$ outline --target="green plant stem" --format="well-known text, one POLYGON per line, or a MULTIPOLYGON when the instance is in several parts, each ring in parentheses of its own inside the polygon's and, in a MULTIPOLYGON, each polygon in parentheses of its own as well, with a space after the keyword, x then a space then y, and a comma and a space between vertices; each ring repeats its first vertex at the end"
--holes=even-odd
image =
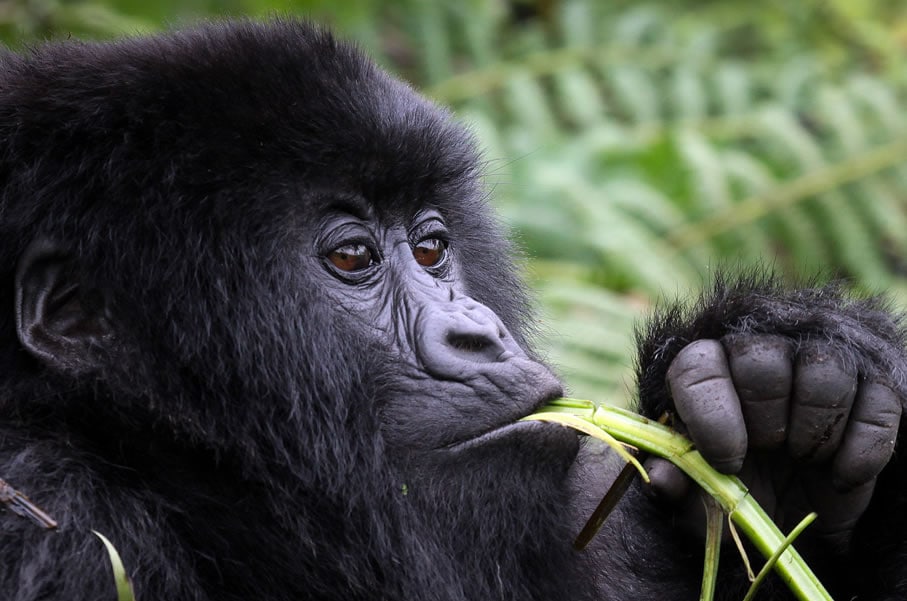
POLYGON ((502 88, 518 74, 524 74, 537 78, 567 69, 584 65, 587 61, 594 60, 598 65, 626 63, 632 59, 634 65, 641 66, 659 67, 670 63, 673 57, 670 53, 653 50, 643 50, 639 48, 616 49, 605 46, 577 47, 559 48, 540 51, 524 57, 519 62, 500 62, 481 69, 462 73, 440 82, 427 90, 427 94, 439 102, 454 103, 483 95, 502 88))
POLYGON ((685 225, 668 234, 667 239, 670 244, 682 250, 693 247, 721 234, 762 218, 770 213, 840 187, 903 163, 907 157, 907 138, 900 137, 888 143, 816 170, 804 174, 784 184, 746 198, 721 211, 714 212, 702 220, 685 225))
POLYGON ((767 561, 759 573, 753 580, 752 584, 743 601, 753 601, 760 585, 765 579, 783 553, 807 526, 811 524, 817 517, 817 513, 813 512, 805 517, 791 532, 786 538, 783 545, 777 549, 767 561))
MULTIPOLYGON (((550 404, 539 413, 527 418, 543 420, 557 414, 571 414, 597 426, 619 441, 669 460, 688 475, 728 513, 733 521, 767 559, 785 545, 786 538, 769 517, 748 493, 747 489, 738 478, 718 473, 703 458, 688 439, 655 421, 617 407, 595 406, 592 402, 576 399, 561 399, 550 404)), ((781 554, 775 566, 777 573, 796 596, 803 601, 832 601, 831 596, 793 547, 788 546, 781 554)))
POLYGON ((724 519, 724 514, 714 498, 704 495, 702 500, 705 506, 706 520, 706 530, 705 551, 703 565, 703 577, 700 596, 700 601, 713 601, 716 588, 724 519))

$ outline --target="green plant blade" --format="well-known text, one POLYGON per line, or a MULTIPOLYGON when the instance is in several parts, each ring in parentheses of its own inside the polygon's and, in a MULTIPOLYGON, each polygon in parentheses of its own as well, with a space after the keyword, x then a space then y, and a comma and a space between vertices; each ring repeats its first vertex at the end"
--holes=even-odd
POLYGON ((131 583, 127 575, 123 564, 118 552, 111 542, 102 534, 93 530, 92 532, 102 541, 108 553, 112 568, 117 592, 117 601, 135 601, 135 598, 131 583))

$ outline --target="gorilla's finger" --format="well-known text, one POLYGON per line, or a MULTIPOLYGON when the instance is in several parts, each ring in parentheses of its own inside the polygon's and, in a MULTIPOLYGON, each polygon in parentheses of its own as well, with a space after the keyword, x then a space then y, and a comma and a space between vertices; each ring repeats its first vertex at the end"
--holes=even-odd
POLYGON ((859 388, 842 443, 833 461, 832 468, 833 483, 840 490, 850 489, 874 478, 879 474, 888 462, 894 451, 902 409, 901 400, 892 389, 882 383, 871 381, 862 384, 859 388))
POLYGON ((817 472, 810 470, 804 474, 806 493, 811 509, 817 513, 818 517, 813 527, 816 533, 821 536, 824 542, 840 552, 846 549, 858 520, 863 514, 871 501, 876 481, 872 479, 845 492, 836 491, 827 470, 823 469, 817 472))
POLYGON ((692 439, 703 456, 717 469, 725 473, 735 473, 740 469, 747 449, 747 437, 745 425, 724 350, 717 340, 698 340, 684 347, 673 361, 667 372, 667 380, 677 411, 687 428, 692 439))
POLYGON ((763 450, 777 448, 783 445, 787 432, 790 397, 793 378, 793 350, 789 339, 778 335, 739 334, 723 337, 722 342, 728 355, 728 361, 746 425, 750 447, 763 450))
POLYGON ((829 458, 841 442, 857 388, 856 367, 847 364, 825 343, 813 342, 804 344, 799 351, 795 365, 790 421, 788 433, 788 450, 793 457, 805 461, 818 462, 829 458))
POLYGON ((650 478, 649 488, 658 497, 674 503, 678 503, 685 499, 691 487, 691 481, 682 470, 667 460, 657 457, 651 457, 644 462, 644 466, 650 478))

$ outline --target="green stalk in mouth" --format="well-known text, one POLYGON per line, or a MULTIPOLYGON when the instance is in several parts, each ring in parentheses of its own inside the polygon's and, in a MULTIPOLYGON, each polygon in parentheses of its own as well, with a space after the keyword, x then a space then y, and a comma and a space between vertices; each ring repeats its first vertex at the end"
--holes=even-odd
POLYGON ((749 494, 747 488, 737 477, 718 473, 701 455, 690 440, 670 428, 655 421, 623 409, 595 404, 590 401, 564 398, 553 401, 536 413, 523 419, 558 423, 577 429, 610 445, 626 460, 632 461, 641 473, 645 474, 644 469, 623 445, 629 446, 670 461, 683 471, 707 493, 766 558, 774 558, 774 568, 795 595, 803 601, 832 601, 830 595, 803 559, 790 544, 791 540, 782 533, 767 514, 749 494))

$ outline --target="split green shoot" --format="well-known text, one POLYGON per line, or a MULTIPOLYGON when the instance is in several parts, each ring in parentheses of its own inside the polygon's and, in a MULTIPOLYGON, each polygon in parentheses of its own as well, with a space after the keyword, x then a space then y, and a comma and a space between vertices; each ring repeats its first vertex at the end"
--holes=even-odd
MULTIPOLYGON (((791 545, 794 538, 811 521, 809 517, 789 536, 785 536, 749 494, 746 488, 738 478, 720 473, 713 469, 694 447, 690 440, 666 426, 627 410, 595 404, 589 401, 573 399, 559 399, 525 419, 559 423, 576 429, 605 442, 626 460, 634 462, 644 479, 648 479, 643 468, 627 450, 625 445, 666 459, 686 473, 718 506, 765 557, 769 558, 768 567, 772 566, 800 601, 832 601, 831 597, 803 559, 791 545)), ((711 540, 707 556, 715 556, 706 564, 703 599, 711 599, 717 562, 716 546, 720 543, 713 537, 707 537, 711 540)), ((763 569, 746 598, 751 598, 767 570, 763 569)))

